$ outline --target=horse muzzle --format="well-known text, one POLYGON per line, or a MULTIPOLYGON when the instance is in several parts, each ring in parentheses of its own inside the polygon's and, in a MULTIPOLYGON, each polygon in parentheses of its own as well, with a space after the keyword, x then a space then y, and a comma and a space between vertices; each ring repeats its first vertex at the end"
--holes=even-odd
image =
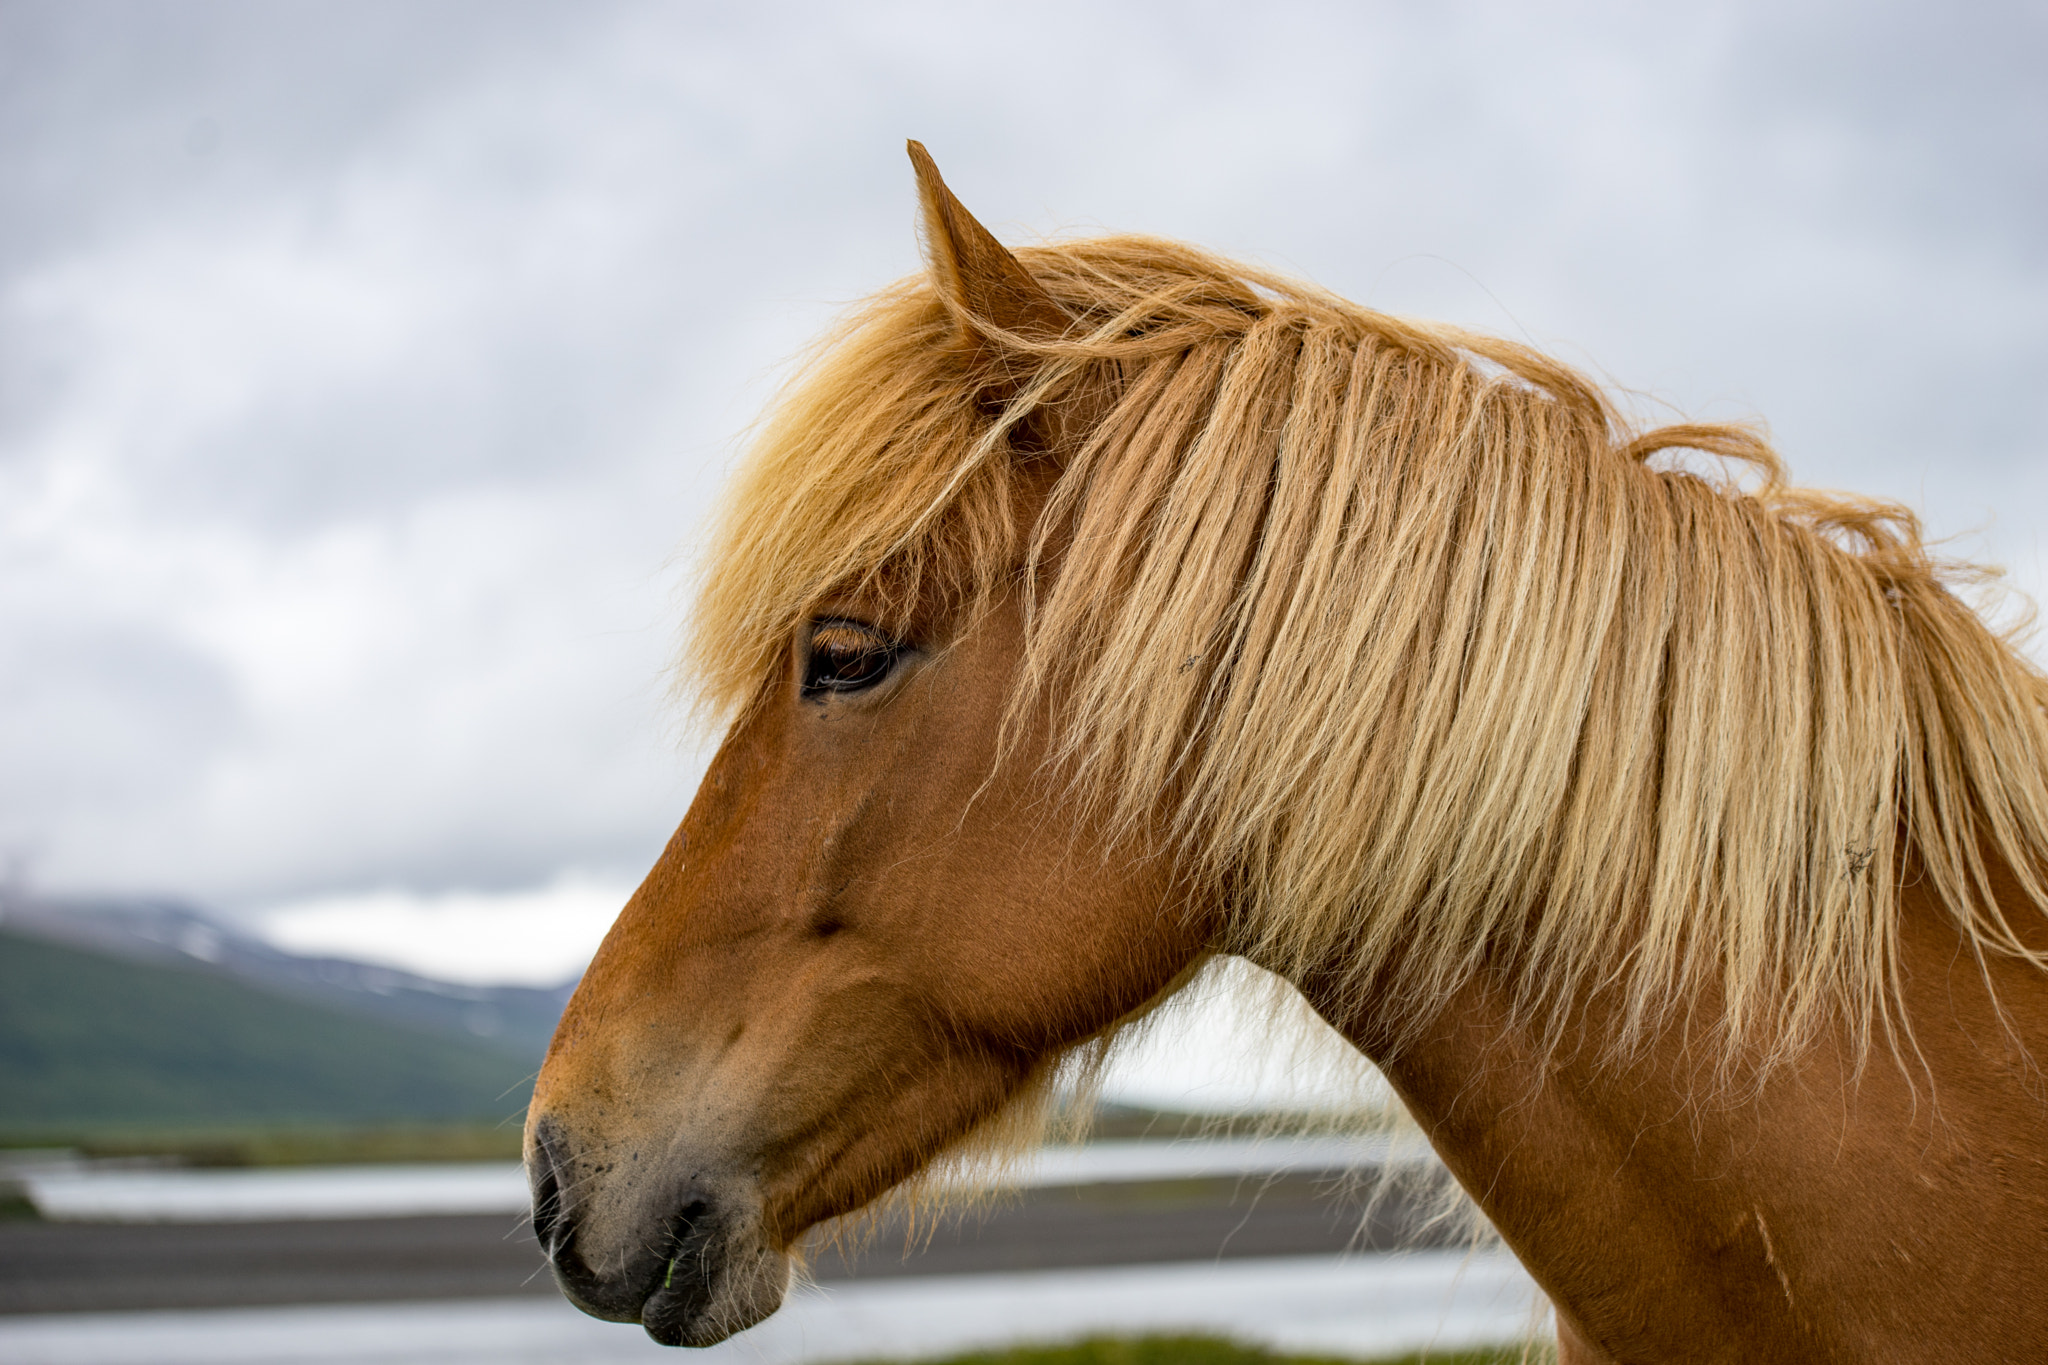
POLYGON ((648 1160, 580 1157, 560 1125, 545 1117, 535 1124, 527 1165, 533 1200, 533 1226, 560 1289, 581 1311, 609 1321, 638 1322, 655 1341, 670 1346, 711 1346, 767 1317, 781 1305, 790 1275, 789 1259, 766 1243, 752 1180, 674 1159, 665 1153, 648 1160))

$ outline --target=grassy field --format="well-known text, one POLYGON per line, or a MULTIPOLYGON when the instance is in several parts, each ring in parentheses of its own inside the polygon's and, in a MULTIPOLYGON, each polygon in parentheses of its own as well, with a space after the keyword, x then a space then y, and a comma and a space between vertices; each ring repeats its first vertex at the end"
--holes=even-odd
MULTIPOLYGON (((1142 1337, 1101 1337, 1061 1346, 1034 1346, 962 1355, 923 1365, 1516 1365, 1548 1359, 1548 1353, 1526 1352, 1520 1347, 1457 1353, 1412 1353, 1364 1362, 1354 1358, 1283 1354, 1221 1338, 1204 1336, 1150 1336, 1142 1337)), ((877 1360, 866 1365, 891 1365, 877 1360)))
POLYGON ((521 1125, 515 1118, 496 1123, 419 1123, 376 1125, 221 1125, 174 1127, 83 1124, 22 1127, 0 1130, 0 1148, 65 1148, 92 1158, 161 1157, 185 1167, 248 1167, 500 1160, 517 1160, 521 1154, 521 1125))

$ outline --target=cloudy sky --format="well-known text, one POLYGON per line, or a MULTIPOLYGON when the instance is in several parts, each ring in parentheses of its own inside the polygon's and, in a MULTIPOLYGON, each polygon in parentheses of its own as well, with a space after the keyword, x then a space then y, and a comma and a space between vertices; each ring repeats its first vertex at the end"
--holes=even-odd
POLYGON ((310 946, 346 946, 460 976, 555 975, 573 967, 684 811, 703 758, 664 700, 692 534, 786 357, 848 301, 916 267, 906 136, 926 141, 967 203, 1010 239, 1114 227, 1179 236, 1309 276, 1365 303, 1495 329, 1546 346, 1677 412, 1767 419, 1802 480, 1904 498, 1969 554, 2011 564, 2018 587, 2042 587, 2048 475, 2048 6, 1379 4, 886 5, 0 2, 0 855, 39 889, 176 893, 310 946))

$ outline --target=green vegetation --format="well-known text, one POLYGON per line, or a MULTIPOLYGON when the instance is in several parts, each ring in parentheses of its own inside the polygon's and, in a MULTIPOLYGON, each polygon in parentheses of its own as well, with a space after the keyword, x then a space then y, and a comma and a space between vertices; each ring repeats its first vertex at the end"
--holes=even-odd
POLYGON ((386 1150, 421 1147, 420 1131, 455 1121, 471 1137, 427 1141, 444 1149, 481 1146, 473 1134, 522 1111, 531 1082, 531 1062, 485 1043, 417 1030, 264 993, 219 974, 118 960, 0 932, 0 1130, 13 1146, 36 1141, 103 1147, 120 1144, 122 1129, 239 1130, 239 1137, 213 1146, 246 1150, 245 1161, 293 1147, 289 1130, 355 1130, 373 1129, 412 1137, 388 1140, 386 1150), (273 1129, 272 1137, 251 1142, 247 1129, 273 1129))
MULTIPOLYGON (((955 1356, 929 1365, 1368 1365, 1355 1359, 1284 1354, 1212 1336, 1150 1336, 1142 1337, 1099 1337, 1061 1346, 1026 1346, 955 1356)), ((1410 1354, 1384 1358, 1369 1365, 1517 1365, 1531 1357, 1520 1347, 1470 1352, 1410 1354)))
POLYGON ((165 1157, 184 1167, 236 1167, 515 1160, 521 1156, 522 1127, 516 1116, 496 1123, 423 1123, 372 1126, 286 1125, 179 1127, 80 1125, 0 1130, 0 1148, 65 1149, 90 1158, 165 1157))

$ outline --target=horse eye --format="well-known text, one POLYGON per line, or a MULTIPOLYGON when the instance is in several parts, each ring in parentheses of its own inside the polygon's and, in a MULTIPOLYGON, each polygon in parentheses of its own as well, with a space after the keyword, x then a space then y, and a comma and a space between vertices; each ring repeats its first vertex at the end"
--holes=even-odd
POLYGON ((889 674, 901 651, 899 645, 856 621, 830 620, 813 624, 804 668, 803 691, 807 696, 830 692, 854 692, 873 686, 889 674))

